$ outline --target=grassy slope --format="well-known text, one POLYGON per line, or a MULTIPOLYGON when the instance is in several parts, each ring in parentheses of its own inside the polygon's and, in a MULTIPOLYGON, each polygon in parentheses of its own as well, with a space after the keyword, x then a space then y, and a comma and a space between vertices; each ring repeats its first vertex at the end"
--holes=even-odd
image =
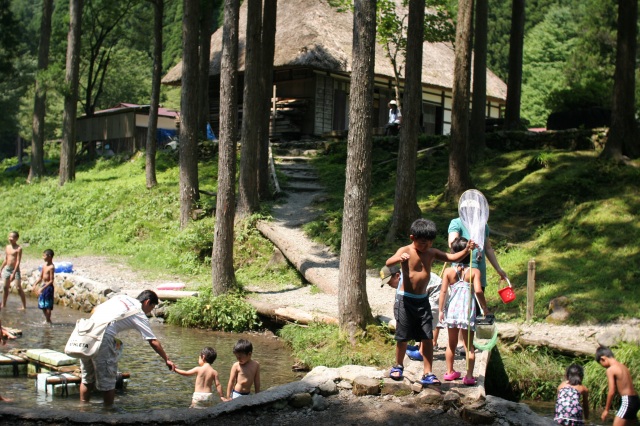
MULTIPOLYGON (((158 154, 157 167, 158 186, 150 190, 145 188, 145 162, 143 154, 128 160, 120 159, 100 160, 78 168, 75 181, 60 187, 56 176, 47 177, 38 183, 26 184, 26 170, 19 173, 0 173, 0 183, 6 203, 0 204, 1 234, 5 235, 11 230, 19 230, 26 255, 39 257, 44 248, 54 248, 56 261, 64 261, 66 256, 84 254, 99 254, 123 256, 134 266, 147 271, 150 275, 167 272, 190 277, 188 281, 193 287, 210 284, 210 261, 214 223, 213 214, 215 199, 206 195, 201 196, 200 206, 204 211, 203 217, 183 232, 179 228, 179 179, 177 161, 173 155, 162 152, 158 154)), ((271 269, 265 268, 274 247, 250 227, 242 227, 236 232, 239 243, 235 248, 237 278, 242 285, 257 281, 276 288, 287 283, 302 283, 297 272, 287 267, 271 269)), ((210 192, 217 189, 217 160, 199 164, 200 188, 210 192)), ((58 173, 54 165, 48 170, 53 174, 58 173)), ((6 161, 1 166, 13 165, 6 161)))
MULTIPOLYGON (((526 305, 527 262, 533 258, 536 262, 536 319, 541 320, 547 315, 548 303, 552 298, 564 295, 571 298, 572 322, 597 322, 637 316, 640 308, 640 286, 635 285, 640 276, 640 227, 636 213, 640 210, 640 169, 624 166, 618 166, 600 161, 594 152, 553 151, 517 151, 506 153, 491 152, 483 162, 472 168, 473 183, 487 196, 491 209, 489 224, 494 232, 491 239, 502 267, 506 270, 517 289, 517 301, 508 305, 502 304, 497 294, 498 278, 493 269, 488 267, 488 299, 502 318, 523 319, 526 305)), ((369 267, 379 268, 398 245, 407 243, 408 239, 390 244, 383 241, 392 212, 395 184, 396 162, 383 163, 394 149, 380 145, 373 152, 373 181, 369 225, 369 267)), ((436 247, 446 249, 448 221, 457 216, 457 203, 446 203, 442 195, 447 178, 448 153, 441 149, 431 157, 420 159, 416 176, 418 201, 424 216, 435 221, 439 230, 436 247)), ((330 188, 331 196, 326 202, 327 213, 317 221, 306 226, 315 238, 338 247, 344 180, 336 178, 344 168, 345 148, 335 146, 331 155, 316 160, 325 184, 330 188)))
MULTIPOLYGON (((527 261, 535 257, 537 270, 536 319, 544 319, 550 298, 565 295, 572 300, 573 322, 609 321, 619 318, 637 316, 640 309, 640 287, 634 284, 640 276, 640 231, 636 212, 640 210, 640 170, 599 161, 593 152, 539 151, 515 151, 508 153, 492 152, 484 162, 472 168, 473 181, 488 198, 491 208, 492 241, 502 266, 509 274, 518 294, 517 302, 505 306, 498 298, 496 273, 489 267, 488 300, 504 318, 521 319, 525 316, 527 261)), ((164 271, 191 276, 191 283, 206 285, 210 282, 210 257, 214 199, 205 195, 201 201, 205 216, 184 231, 178 229, 178 168, 174 157, 161 153, 158 159, 158 186, 150 190, 145 189, 144 157, 140 155, 129 161, 103 160, 80 167, 75 181, 60 188, 54 176, 32 185, 25 183, 26 173, 0 173, 5 203, 0 204, 3 232, 18 229, 27 254, 37 256, 44 248, 53 247, 58 261, 71 254, 109 254, 126 256, 133 265, 152 271, 164 271)), ((384 239, 393 207, 396 162, 386 162, 394 148, 376 140, 374 149, 369 234, 369 266, 377 269, 402 241, 385 244, 384 239)), ((435 221, 440 232, 435 247, 446 249, 446 230, 450 219, 456 216, 457 205, 443 200, 442 193, 447 177, 448 154, 442 148, 432 156, 418 159, 418 200, 424 216, 435 221)), ((288 282, 302 283, 300 276, 290 268, 265 269, 273 247, 248 226, 237 230, 235 253, 238 280, 243 284, 258 282, 276 287, 288 282)), ((344 145, 334 145, 329 154, 318 158, 316 163, 331 194, 324 202, 326 215, 307 225, 307 230, 318 239, 335 247, 339 246, 346 154, 344 145)), ((200 165, 201 189, 216 191, 216 161, 208 161, 200 165)))

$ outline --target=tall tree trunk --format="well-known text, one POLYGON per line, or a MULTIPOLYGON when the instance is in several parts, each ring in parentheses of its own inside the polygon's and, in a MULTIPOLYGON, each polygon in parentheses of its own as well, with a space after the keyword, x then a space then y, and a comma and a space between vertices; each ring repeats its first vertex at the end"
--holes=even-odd
POLYGON ((637 27, 638 7, 637 0, 618 0, 618 7, 616 66, 614 78, 614 88, 612 104, 611 126, 606 145, 601 155, 602 157, 620 160, 625 155, 636 159, 640 154, 640 141, 636 139, 637 130, 635 118, 635 72, 637 37, 637 27))
POLYGON ((396 185, 393 216, 390 228, 387 235, 387 240, 392 241, 400 236, 406 237, 413 221, 420 216, 420 210, 417 204, 415 175, 416 169, 417 145, 422 107, 422 86, 421 82, 424 26, 425 0, 414 0, 409 3, 409 16, 408 20, 405 76, 404 104, 398 156, 396 185))
POLYGON ((458 0, 458 20, 456 30, 455 57, 454 62, 454 82, 452 92, 452 117, 449 160, 449 174, 446 192, 446 199, 456 199, 466 190, 472 186, 469 170, 468 151, 470 79, 471 59, 471 49, 473 0, 458 0))
POLYGON ((38 75, 36 79, 32 127, 31 158, 31 162, 30 169, 27 181, 30 182, 34 179, 43 177, 45 172, 44 165, 44 136, 46 108, 46 86, 42 73, 48 68, 49 58, 49 52, 51 33, 51 21, 53 5, 53 0, 43 0, 38 58, 38 75))
POLYGON ((180 222, 181 228, 185 228, 189 222, 192 211, 199 195, 198 172, 198 148, 197 144, 198 138, 198 113, 199 99, 198 88, 199 60, 198 51, 199 17, 199 0, 183 0, 183 51, 181 105, 181 116, 179 146, 180 204, 180 222))
POLYGON ((487 32, 488 10, 488 0, 475 0, 474 53, 472 103, 472 108, 470 124, 470 144, 469 148, 470 158, 472 162, 476 161, 481 158, 486 146, 485 130, 486 116, 486 79, 487 57, 487 32))
POLYGON ((509 68, 507 94, 507 98, 505 112, 505 128, 509 130, 515 130, 521 128, 520 117, 521 95, 523 56, 524 29, 525 17, 525 0, 513 0, 511 30, 509 52, 509 68))
POLYGON ((260 104, 261 109, 259 123, 259 142, 258 165, 258 186, 259 198, 263 200, 269 198, 269 138, 270 104, 269 99, 271 98, 273 79, 273 65, 275 49, 276 20, 277 8, 277 0, 264 0, 262 35, 260 89, 261 89, 260 104))
POLYGON ((233 265, 235 195, 235 184, 237 147, 236 142, 238 109, 237 111, 238 79, 238 38, 239 0, 225 0, 220 81, 220 116, 218 178, 218 188, 216 206, 216 216, 212 254, 212 284, 214 294, 219 295, 227 292, 235 286, 235 277, 233 265))
POLYGON ((258 161, 258 122, 260 118, 260 97, 261 93, 259 89, 260 69, 260 47, 262 19, 262 0, 248 1, 247 14, 244 84, 242 124, 239 194, 237 213, 240 218, 246 217, 257 211, 259 207, 259 200, 257 183, 258 161))
POLYGON ((65 87, 63 121, 63 130, 60 159, 59 183, 62 187, 66 182, 75 180, 76 133, 76 120, 78 96, 79 78, 79 70, 81 39, 81 20, 82 16, 83 0, 70 0, 69 5, 69 15, 70 19, 66 60, 65 87))
POLYGON ((209 94, 209 68, 210 58, 211 36, 213 31, 214 17, 214 9, 213 0, 203 0, 200 22, 200 37, 199 60, 199 73, 200 87, 199 92, 200 98, 199 102, 200 104, 199 111, 200 109, 198 132, 202 140, 206 140, 207 136, 207 125, 210 121, 209 94))
POLYGON ((157 134, 158 110, 159 110, 160 88, 162 73, 163 16, 164 8, 164 0, 151 0, 154 11, 154 37, 153 60, 153 69, 151 97, 148 124, 148 130, 146 140, 145 172, 146 178, 146 187, 151 188, 157 185, 156 168, 157 134))
POLYGON ((373 101, 376 23, 376 0, 354 0, 354 6, 352 68, 350 95, 348 144, 341 247, 339 274, 338 312, 340 327, 353 338, 358 331, 363 330, 373 319, 366 292, 366 263, 369 195, 371 183, 371 158, 373 114, 373 101))

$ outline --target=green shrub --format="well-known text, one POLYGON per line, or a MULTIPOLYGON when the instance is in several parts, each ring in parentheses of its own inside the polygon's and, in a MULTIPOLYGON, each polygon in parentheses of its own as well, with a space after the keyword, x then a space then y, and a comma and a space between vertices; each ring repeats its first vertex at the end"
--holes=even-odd
POLYGON ((166 322, 184 327, 202 328, 230 332, 240 332, 255 329, 261 326, 256 310, 238 293, 233 293, 220 296, 213 296, 211 288, 200 289, 198 297, 184 298, 169 307, 166 322))
POLYGON ((339 326, 317 323, 312 323, 307 328, 294 324, 284 326, 278 333, 291 347, 294 355, 301 362, 310 368, 321 365, 333 368, 352 364, 359 365, 386 366, 392 363, 395 352, 391 337, 387 327, 372 325, 368 327, 366 332, 356 338, 354 342, 350 341, 348 336, 340 331, 339 326))

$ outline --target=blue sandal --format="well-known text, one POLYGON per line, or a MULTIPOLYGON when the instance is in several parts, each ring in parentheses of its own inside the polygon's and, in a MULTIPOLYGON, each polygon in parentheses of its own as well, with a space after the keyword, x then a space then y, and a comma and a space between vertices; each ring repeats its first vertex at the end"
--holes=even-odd
POLYGON ((430 373, 423 375, 423 376, 419 382, 424 386, 435 385, 441 385, 441 383, 434 373, 430 373))
POLYGON ((398 381, 403 379, 404 378, 403 373, 404 367, 401 365, 397 365, 393 367, 392 367, 389 373, 389 377, 394 380, 398 381))

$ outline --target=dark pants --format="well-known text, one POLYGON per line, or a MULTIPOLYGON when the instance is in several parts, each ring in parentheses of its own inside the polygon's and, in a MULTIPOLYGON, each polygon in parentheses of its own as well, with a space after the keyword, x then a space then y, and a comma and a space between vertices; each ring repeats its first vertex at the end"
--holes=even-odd
POLYGON ((385 136, 394 136, 398 135, 399 131, 399 127, 400 127, 398 123, 395 123, 391 124, 387 124, 385 128, 385 136))

